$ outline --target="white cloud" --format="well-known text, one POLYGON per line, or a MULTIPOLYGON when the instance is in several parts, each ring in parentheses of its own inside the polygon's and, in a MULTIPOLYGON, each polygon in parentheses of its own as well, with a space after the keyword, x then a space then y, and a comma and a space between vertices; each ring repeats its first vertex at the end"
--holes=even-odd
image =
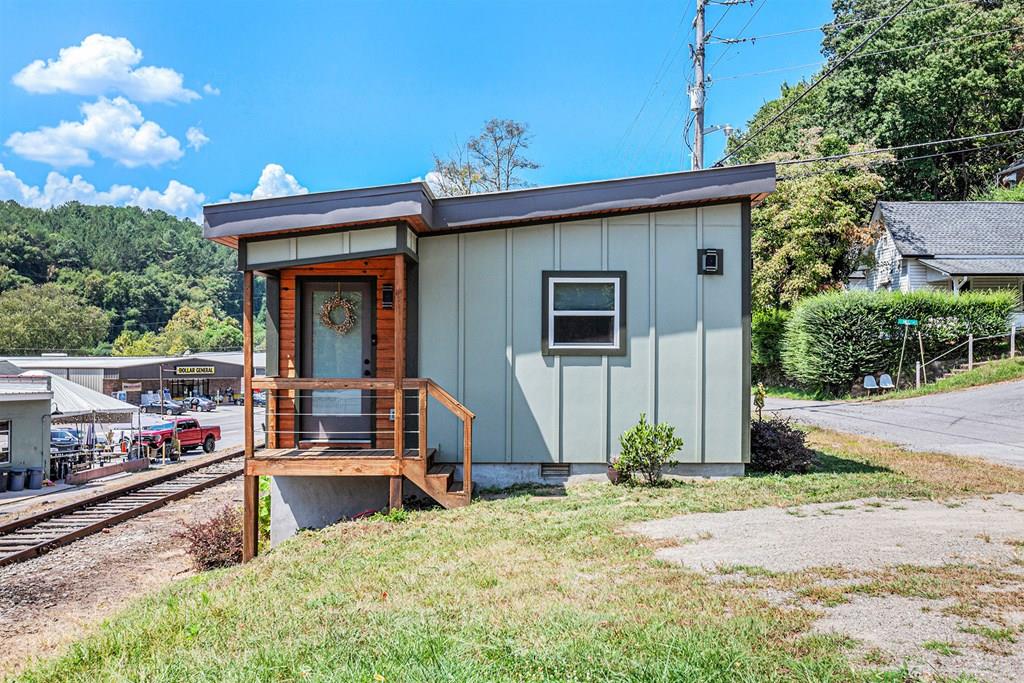
POLYGON ((42 127, 35 131, 13 133, 4 143, 21 157, 47 163, 59 168, 92 164, 90 150, 129 167, 148 165, 155 166, 181 158, 184 153, 177 139, 169 135, 155 122, 145 120, 139 108, 122 96, 111 99, 100 97, 96 102, 83 104, 81 108, 84 119, 78 122, 63 121, 55 127, 42 127))
POLYGON ((219 88, 209 83, 205 83, 203 87, 203 92, 207 94, 216 96, 222 94, 219 88))
POLYGON ((16 174, 0 165, 0 200, 12 199, 22 205, 37 208, 44 208, 49 205, 37 186, 28 185, 18 178, 16 174))
POLYGON ((210 138, 203 132, 201 128, 193 126, 187 129, 185 136, 189 147, 196 151, 209 142, 210 138))
POLYGON ((230 193, 228 201, 243 201, 251 199, 261 199, 280 196, 308 194, 309 190, 300 184, 293 175, 287 173, 280 164, 269 163, 263 168, 257 185, 250 194, 230 193))
POLYGON ((143 53, 126 38, 92 33, 78 45, 61 48, 57 59, 35 60, 18 72, 12 79, 14 83, 28 92, 40 94, 66 92, 82 95, 98 95, 114 92, 120 92, 140 102, 173 101, 186 102, 199 98, 199 94, 183 86, 183 75, 169 68, 149 66, 135 67, 142 61, 143 53))
POLYGON ((59 205, 71 201, 97 205, 137 206, 146 209, 159 209, 183 218, 189 218, 202 223, 201 208, 205 200, 204 194, 176 180, 171 180, 163 191, 146 188, 142 189, 129 185, 112 185, 109 190, 101 191, 79 175, 69 178, 55 171, 49 173, 43 188, 26 184, 0 163, 0 200, 12 199, 23 205, 41 208, 59 205))

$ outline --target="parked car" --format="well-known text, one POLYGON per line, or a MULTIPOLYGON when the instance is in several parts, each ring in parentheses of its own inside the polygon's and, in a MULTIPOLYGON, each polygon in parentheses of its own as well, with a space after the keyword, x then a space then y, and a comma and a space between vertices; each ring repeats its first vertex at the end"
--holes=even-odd
POLYGON ((189 406, 192 411, 209 412, 215 410, 217 406, 216 402, 209 398, 200 396, 196 396, 185 399, 184 403, 189 406))
MULTIPOLYGON (((163 414, 174 415, 183 415, 186 411, 185 405, 177 401, 169 399, 164 399, 163 404, 163 414)), ((161 413, 161 403, 158 397, 151 399, 145 396, 143 404, 140 407, 140 411, 144 413, 161 413)))
POLYGON ((79 451, 81 447, 81 442, 71 430, 63 429, 50 429, 50 445, 51 453, 65 454, 79 451))
MULTIPOLYGON (((266 407, 267 403, 267 397, 265 392, 259 391, 253 391, 253 405, 256 407, 266 407)), ((244 405, 244 394, 239 393, 234 395, 234 404, 239 406, 244 405)))
POLYGON ((221 438, 220 426, 202 427, 195 418, 180 418, 174 420, 149 426, 142 430, 139 436, 142 444, 154 448, 160 448, 174 440, 176 431, 182 452, 202 447, 207 454, 215 450, 217 441, 221 438))

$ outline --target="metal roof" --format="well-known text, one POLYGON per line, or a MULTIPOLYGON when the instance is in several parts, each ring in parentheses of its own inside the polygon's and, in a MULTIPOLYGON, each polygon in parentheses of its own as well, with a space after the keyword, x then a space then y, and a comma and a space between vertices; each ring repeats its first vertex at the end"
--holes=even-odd
POLYGON ((1024 202, 937 202, 912 201, 908 202, 877 202, 872 221, 881 221, 892 237, 902 256, 991 256, 995 257, 1024 256, 1024 202))
POLYGON ((1024 276, 1024 257, 998 259, 992 258, 938 259, 921 259, 919 263, 947 275, 1017 275, 1024 276))
MULTIPOLYGON (((52 355, 25 357, 7 357, 7 361, 24 370, 57 368, 66 369, 118 369, 165 363, 176 363, 207 360, 243 366, 243 354, 239 352, 207 352, 181 356, 155 356, 133 357, 101 356, 74 356, 52 355)), ((265 353, 254 353, 254 367, 265 367, 265 353)))
POLYGON ((53 395, 48 381, 44 378, 5 377, 0 377, 0 402, 31 400, 50 400, 53 395))
POLYGON ((680 172, 441 198, 435 198, 426 183, 421 182, 210 205, 204 206, 204 236, 234 246, 239 237, 349 225, 360 225, 407 221, 419 232, 435 232, 526 224, 598 214, 665 209, 731 199, 760 198, 775 190, 775 164, 767 163, 680 172))
POLYGON ((101 416, 105 419, 113 419, 138 413, 138 407, 93 390, 66 379, 51 374, 41 370, 34 370, 23 373, 23 377, 48 378, 53 391, 52 413, 67 418, 81 416, 101 416))

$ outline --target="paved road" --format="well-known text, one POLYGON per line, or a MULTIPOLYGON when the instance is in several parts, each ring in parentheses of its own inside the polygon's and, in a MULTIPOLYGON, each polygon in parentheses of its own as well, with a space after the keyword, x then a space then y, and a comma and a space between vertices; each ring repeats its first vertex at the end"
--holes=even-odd
POLYGON ((874 402, 822 402, 769 398, 765 404, 767 409, 798 422, 879 438, 898 443, 913 450, 941 452, 979 457, 1024 468, 1024 380, 908 399, 874 402))

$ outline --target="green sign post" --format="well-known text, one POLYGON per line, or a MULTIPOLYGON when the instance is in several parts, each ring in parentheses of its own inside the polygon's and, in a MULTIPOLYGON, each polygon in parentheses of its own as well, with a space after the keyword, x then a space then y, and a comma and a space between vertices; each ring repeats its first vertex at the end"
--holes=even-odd
POLYGON ((918 326, 918 320, 914 319, 898 319, 898 324, 908 326, 918 326))

